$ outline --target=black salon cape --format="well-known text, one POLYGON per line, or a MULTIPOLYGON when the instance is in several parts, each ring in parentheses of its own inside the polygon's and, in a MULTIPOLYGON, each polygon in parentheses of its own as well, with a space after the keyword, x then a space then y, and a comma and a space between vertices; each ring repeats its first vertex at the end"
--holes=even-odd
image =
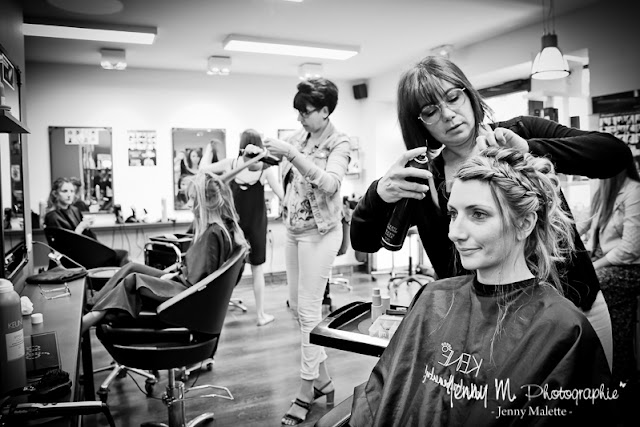
MULTIPOLYGON (((604 425, 611 416, 610 402, 600 398, 593 403, 589 400, 580 400, 577 408, 572 400, 534 398, 528 399, 522 385, 548 386, 548 390, 598 388, 610 391, 610 373, 602 347, 594 331, 582 312, 550 287, 538 285, 532 280, 509 285, 508 298, 513 301, 502 324, 502 333, 496 336, 491 356, 491 341, 494 335, 498 310, 497 297, 491 293, 496 287, 482 286, 470 275, 429 283, 417 299, 373 370, 368 382, 355 389, 350 426, 431 426, 570 425, 583 421, 587 425, 604 425), (436 382, 451 380, 469 390, 486 388, 487 400, 474 400, 449 394, 444 386, 436 382), (501 380, 504 386, 509 385, 511 399, 496 392, 496 382, 501 380), (499 406, 502 410, 525 409, 525 416, 499 415, 499 406), (563 409, 570 411, 562 415, 548 415, 563 409)), ((540 388, 531 386, 531 395, 539 392, 540 388)))
MULTIPOLYGON (((48 212, 45 216, 44 223, 45 227, 50 227, 61 228, 74 231, 83 219, 83 215, 78 207, 72 205, 65 209, 59 208, 48 212)), ((82 234, 97 241, 97 237, 91 229, 85 228, 82 233, 82 234)))
POLYGON ((220 268, 230 256, 234 248, 233 237, 220 224, 215 223, 208 226, 202 235, 192 243, 186 254, 178 276, 172 280, 165 280, 160 278, 164 271, 132 262, 120 269, 104 286, 95 296, 93 310, 97 311, 114 309, 127 312, 132 317, 137 317, 145 304, 147 308, 154 307, 176 295, 203 279, 220 268), (147 291, 142 295, 143 288, 147 291))

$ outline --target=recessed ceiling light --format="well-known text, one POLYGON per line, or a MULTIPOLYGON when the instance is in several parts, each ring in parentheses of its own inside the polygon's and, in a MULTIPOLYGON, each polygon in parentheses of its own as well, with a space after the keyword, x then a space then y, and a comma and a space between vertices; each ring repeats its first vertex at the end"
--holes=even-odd
POLYGON ((43 24, 23 23, 23 34, 27 36, 71 39, 136 44, 153 44, 157 32, 155 28, 148 28, 132 30, 125 30, 90 28, 86 28, 73 26, 51 25, 43 24))
POLYGON ((296 41, 275 39, 238 35, 231 34, 223 41, 223 47, 225 50, 293 56, 343 60, 349 59, 359 53, 359 47, 355 46, 335 45, 296 41))

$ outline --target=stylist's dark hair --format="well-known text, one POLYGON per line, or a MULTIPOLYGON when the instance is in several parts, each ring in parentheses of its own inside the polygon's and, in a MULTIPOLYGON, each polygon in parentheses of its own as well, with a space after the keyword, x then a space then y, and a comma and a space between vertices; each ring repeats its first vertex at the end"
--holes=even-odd
POLYGON ((397 99, 398 118, 406 148, 411 149, 426 146, 430 149, 436 149, 442 147, 441 143, 433 138, 418 117, 423 107, 427 105, 440 103, 445 97, 445 92, 441 86, 441 80, 451 83, 454 87, 463 88, 470 101, 474 113, 476 124, 476 134, 485 116, 490 114, 491 110, 457 65, 444 57, 428 56, 415 65, 401 76, 398 86, 397 99))
POLYGON ((334 111, 338 101, 338 89, 336 85, 328 79, 322 78, 313 78, 300 82, 297 86, 298 91, 293 100, 293 108, 303 113, 307 112, 307 105, 311 105, 318 110, 326 106, 330 115, 334 111))
POLYGON ((252 129, 247 129, 241 134, 239 146, 240 150, 244 149, 247 145, 251 144, 256 146, 262 148, 263 146, 262 140, 260 134, 256 130, 252 129))

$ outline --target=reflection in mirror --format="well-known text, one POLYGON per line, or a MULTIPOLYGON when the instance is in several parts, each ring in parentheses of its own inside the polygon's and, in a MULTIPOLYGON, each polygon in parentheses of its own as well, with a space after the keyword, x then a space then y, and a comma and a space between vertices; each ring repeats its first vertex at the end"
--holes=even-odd
POLYGON ((51 158, 51 183, 61 177, 78 178, 81 185, 76 205, 92 212, 107 212, 112 209, 114 196, 112 180, 112 135, 111 128, 87 127, 49 127, 51 158))
POLYGON ((173 151, 174 177, 174 209, 188 209, 187 203, 188 199, 186 192, 189 183, 192 178, 197 172, 200 165, 213 163, 226 157, 226 134, 224 129, 188 129, 174 128, 172 131, 173 151))
MULTIPOLYGON (((0 251, 0 258, 3 262, 0 272, 0 276, 11 280, 22 268, 27 262, 27 256, 24 217, 25 213, 22 162, 22 138, 20 133, 16 133, 15 126, 6 126, 6 120, 2 120, 0 124, 0 210, 2 214, 2 228, 0 233, 3 241, 2 251, 0 251)), ((4 49, 0 45, 0 107, 3 119, 9 114, 16 120, 20 120, 21 116, 21 72, 5 53, 4 49)))
POLYGON ((21 139, 19 134, 0 134, 0 178, 3 214, 4 260, 3 271, 1 277, 11 277, 14 272, 26 259, 25 233, 24 226, 24 206, 21 139))

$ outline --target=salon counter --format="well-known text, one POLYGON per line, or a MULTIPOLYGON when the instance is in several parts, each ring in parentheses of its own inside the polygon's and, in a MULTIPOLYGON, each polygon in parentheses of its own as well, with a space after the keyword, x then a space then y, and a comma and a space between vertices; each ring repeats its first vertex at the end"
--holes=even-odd
MULTIPOLYGON (((96 234, 100 242, 114 249, 123 249, 129 252, 130 259, 140 263, 144 263, 144 245, 149 242, 149 238, 165 234, 185 233, 191 225, 190 221, 111 224, 103 224, 91 227, 96 234)), ((266 261, 264 265, 264 274, 281 274, 286 270, 284 253, 286 242, 286 230, 281 218, 270 218, 268 222, 267 233, 266 261)), ((35 268, 48 266, 47 247, 35 243, 34 248, 34 264, 35 268)), ((361 264, 355 257, 355 253, 350 246, 345 254, 337 257, 334 263, 335 267, 344 266, 353 266, 361 264)), ((33 229, 33 241, 47 243, 43 229, 33 229)), ((248 264, 244 274, 251 274, 248 264)))

